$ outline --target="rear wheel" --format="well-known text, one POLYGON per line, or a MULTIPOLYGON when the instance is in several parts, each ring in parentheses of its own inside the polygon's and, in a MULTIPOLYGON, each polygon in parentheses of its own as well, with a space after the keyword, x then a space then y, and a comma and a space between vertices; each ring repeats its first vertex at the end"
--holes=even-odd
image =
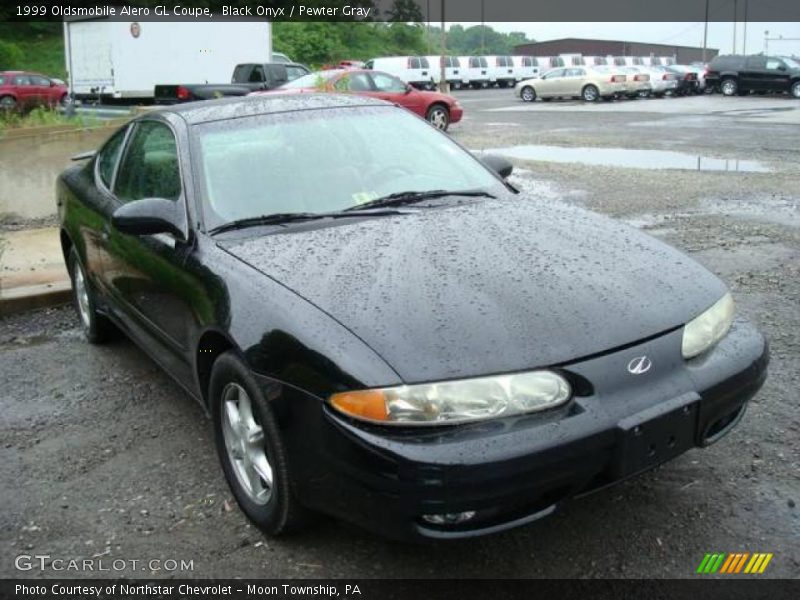
POLYGON ((793 83, 791 87, 791 93, 794 98, 800 99, 800 81, 798 81, 793 83))
POLYGON ((448 109, 444 106, 440 104, 434 104, 427 110, 426 118, 430 124, 431 124, 439 130, 446 131, 450 122, 450 117, 448 109))
POLYGON ((237 502, 249 519, 269 535, 277 536, 302 527, 310 513, 298 503, 293 493, 287 455, 276 419, 263 393, 245 364, 232 351, 223 354, 215 361, 212 371, 209 391, 216 446, 226 479, 237 502))
POLYGON ((583 88, 581 95, 582 99, 587 102, 594 102, 598 100, 599 96, 599 91, 597 87, 593 85, 588 85, 583 88))
POLYGON ((522 88, 520 95, 521 95, 521 99, 525 102, 533 102, 536 98, 536 93, 534 89, 530 86, 526 86, 522 88))
POLYGON ((726 96, 733 96, 737 94, 738 90, 738 84, 736 80, 732 78, 726 78, 721 82, 720 87, 721 93, 726 96))
POLYGON ((72 247, 68 260, 68 268, 72 284, 73 298, 75 308, 80 320, 81 326, 87 341, 97 344, 102 343, 113 337, 114 327, 105 316, 98 313, 96 307, 95 298, 85 271, 81 263, 76 250, 72 247))
POLYGON ((7 111, 14 111, 17 107, 17 103, 15 99, 11 96, 4 96, 0 98, 0 110, 7 111))

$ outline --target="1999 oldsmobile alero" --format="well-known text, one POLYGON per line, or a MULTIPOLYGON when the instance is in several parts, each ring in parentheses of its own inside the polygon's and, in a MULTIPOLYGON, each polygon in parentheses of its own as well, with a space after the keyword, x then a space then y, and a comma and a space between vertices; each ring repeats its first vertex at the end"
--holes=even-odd
POLYGON ((513 167, 499 156, 475 157, 444 134, 402 108, 369 98, 319 94, 228 99, 155 110, 125 125, 84 162, 62 173, 56 188, 62 240, 81 323, 89 342, 102 342, 114 328, 124 331, 210 412, 223 472, 243 512, 268 534, 278 535, 299 526, 318 510, 397 539, 456 538, 502 531, 548 515, 566 500, 640 473, 695 447, 707 446, 732 430, 766 377, 768 344, 752 324, 734 315, 734 301, 722 281, 680 252, 632 228, 567 204, 526 198, 505 180, 513 167))

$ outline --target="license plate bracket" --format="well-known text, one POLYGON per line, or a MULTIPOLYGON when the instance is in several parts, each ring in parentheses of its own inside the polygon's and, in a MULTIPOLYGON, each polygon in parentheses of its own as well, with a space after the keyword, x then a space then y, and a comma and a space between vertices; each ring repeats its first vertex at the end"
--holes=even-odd
POLYGON ((616 474, 620 479, 651 468, 681 454, 695 445, 695 441, 699 408, 699 396, 693 392, 665 401, 620 421, 617 425, 618 442, 617 447, 616 474))

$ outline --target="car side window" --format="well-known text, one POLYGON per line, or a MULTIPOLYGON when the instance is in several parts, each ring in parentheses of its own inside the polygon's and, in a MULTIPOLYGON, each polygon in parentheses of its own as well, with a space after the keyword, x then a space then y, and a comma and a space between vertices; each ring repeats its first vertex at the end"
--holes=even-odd
POLYGON ((779 60, 775 59, 768 59, 766 62, 766 69, 771 70, 776 70, 780 69, 781 66, 783 66, 783 62, 779 60))
POLYGON ((129 142, 117 175, 114 192, 123 202, 153 197, 177 200, 181 193, 181 185, 176 140, 170 128, 162 123, 154 121, 143 121, 138 123, 129 142))
POLYGON ((290 81, 298 78, 307 74, 309 72, 301 67, 288 66, 286 67, 287 79, 290 81))
POLYGON ((35 76, 31 75, 30 78, 33 85, 46 87, 50 87, 50 80, 44 77, 39 76, 35 76))
POLYGON ((376 89, 381 92, 392 93, 400 93, 405 92, 406 88, 405 84, 399 79, 390 75, 382 73, 372 73, 372 79, 376 89))
POLYGON ((260 83, 266 81, 266 76, 263 67, 260 65, 256 65, 252 70, 249 76, 248 81, 251 83, 260 83))
POLYGON ((29 77, 25 75, 18 75, 13 78, 13 84, 17 86, 27 86, 32 84, 29 77))
POLYGON ((127 127, 119 131, 110 138, 99 152, 97 160, 97 171, 100 179, 107 189, 111 189, 114 171, 118 162, 127 127))

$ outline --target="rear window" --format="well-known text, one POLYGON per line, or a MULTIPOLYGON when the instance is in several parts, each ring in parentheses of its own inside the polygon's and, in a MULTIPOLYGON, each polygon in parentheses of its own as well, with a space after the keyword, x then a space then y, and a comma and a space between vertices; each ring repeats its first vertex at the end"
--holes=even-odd
POLYGON ((427 58, 421 56, 420 60, 421 68, 426 69, 430 68, 430 64, 427 58))

